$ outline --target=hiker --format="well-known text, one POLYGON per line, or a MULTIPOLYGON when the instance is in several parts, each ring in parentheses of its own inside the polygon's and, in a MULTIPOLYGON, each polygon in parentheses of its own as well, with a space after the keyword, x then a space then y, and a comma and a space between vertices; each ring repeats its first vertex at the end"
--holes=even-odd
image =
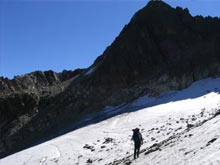
POLYGON ((139 157, 139 153, 141 144, 143 144, 143 139, 141 134, 139 130, 139 128, 134 129, 132 130, 133 132, 132 139, 134 142, 134 159, 136 159, 136 156, 139 157))

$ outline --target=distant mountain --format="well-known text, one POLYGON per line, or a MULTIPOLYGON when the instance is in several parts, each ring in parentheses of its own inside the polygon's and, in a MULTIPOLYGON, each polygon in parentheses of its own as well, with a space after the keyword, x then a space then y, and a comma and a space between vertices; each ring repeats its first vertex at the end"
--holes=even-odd
MULTIPOLYGON (((78 69, 74 71, 69 71, 65 70, 61 73, 57 73, 53 71, 44 71, 46 72, 38 71, 32 72, 32 73, 21 76, 17 76, 13 79, 11 80, 7 78, 1 77, 0 78, 0 96, 3 96, 11 93, 20 92, 25 92, 23 91, 37 93, 40 95, 44 94, 42 93, 47 93, 48 88, 52 87, 53 86, 59 86, 63 82, 77 76, 78 75, 83 72, 83 69, 78 69)), ((57 93, 58 89, 49 92, 53 92, 57 93)))
POLYGON ((87 124, 80 121, 90 114, 98 111, 107 106, 114 106, 129 102, 143 95, 156 96, 165 91, 181 89, 187 87, 195 81, 209 77, 216 77, 220 76, 220 18, 215 18, 198 16, 192 17, 187 9, 183 9, 179 7, 175 9, 162 1, 150 1, 145 7, 136 13, 128 24, 123 29, 119 35, 111 45, 95 60, 94 64, 85 70, 80 70, 58 74, 52 71, 46 72, 37 72, 10 80, 0 78, 0 89, 2 89, 0 101, 0 116, 2 116, 0 122, 1 135, 0 144, 0 157, 7 155, 63 133, 77 128, 87 124))

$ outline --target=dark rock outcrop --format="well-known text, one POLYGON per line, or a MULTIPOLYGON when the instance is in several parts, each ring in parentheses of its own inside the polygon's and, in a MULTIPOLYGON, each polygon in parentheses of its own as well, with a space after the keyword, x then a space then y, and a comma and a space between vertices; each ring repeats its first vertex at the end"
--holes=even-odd
POLYGON ((129 24, 125 26, 120 34, 109 48, 104 52, 101 64, 95 72, 97 81, 106 84, 120 84, 124 86, 140 81, 149 81, 153 79, 158 79, 158 77, 167 76, 171 78, 180 78, 184 75, 187 75, 191 82, 206 76, 208 75, 204 72, 210 72, 210 75, 218 74, 219 60, 220 56, 218 48, 220 46, 218 42, 220 30, 220 19, 214 18, 192 17, 187 9, 183 9, 179 7, 175 9, 161 1, 150 1, 148 5, 134 15, 129 24))
MULTIPOLYGON (((46 71, 44 72, 38 71, 28 74, 22 76, 18 76, 11 80, 1 77, 0 80, 0 140, 0 157, 15 152, 19 150, 25 146, 33 145, 33 142, 36 142, 39 132, 38 130, 43 130, 47 127, 44 123, 49 124, 48 116, 52 115, 54 113, 48 114, 44 111, 42 111, 42 106, 46 105, 48 99, 57 95, 63 91, 68 87, 69 83, 74 81, 80 74, 84 72, 84 69, 78 69, 74 71, 64 71, 61 73, 56 73, 52 71, 46 71)), ((46 136, 50 136, 47 133, 46 136)))
POLYGON ((58 74, 52 71, 44 72, 34 72, 11 80, 0 78, 1 97, 0 104, 0 112, 2 116, 0 123, 1 134, 0 145, 0 157, 1 157, 60 134, 79 127, 79 122, 86 116, 99 110, 108 105, 116 105, 128 102, 136 98, 145 94, 156 96, 165 91, 182 89, 188 86, 195 81, 203 78, 220 76, 220 19, 216 18, 198 16, 192 17, 187 9, 183 9, 179 7, 175 9, 161 1, 150 1, 145 7, 136 13, 129 23, 124 27, 122 31, 112 44, 106 49, 102 55, 98 57, 92 66, 85 70, 77 70, 73 72, 65 71, 58 74), (14 123, 20 123, 18 130, 14 123), (21 138, 19 145, 15 142, 21 138))
MULTIPOLYGON (((41 71, 37 71, 21 76, 17 76, 13 78, 15 79, 9 80, 8 78, 0 77, 0 96, 8 95, 10 93, 27 91, 25 92, 32 92, 36 93, 41 94, 45 92, 44 90, 53 86, 58 86, 63 82, 70 79, 75 77, 75 78, 85 70, 83 69, 76 69, 78 70, 70 71, 65 70, 61 73, 57 73, 53 71, 47 71, 43 72, 41 71)), ((55 93, 58 93, 57 90, 54 90, 55 93)))

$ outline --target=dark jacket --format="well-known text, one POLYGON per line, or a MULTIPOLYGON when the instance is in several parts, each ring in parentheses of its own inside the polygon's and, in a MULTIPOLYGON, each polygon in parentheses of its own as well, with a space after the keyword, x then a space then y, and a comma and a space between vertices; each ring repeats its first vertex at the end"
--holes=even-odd
POLYGON ((136 129, 133 133, 132 139, 134 142, 134 143, 138 144, 142 144, 143 140, 141 133, 138 131, 136 129))

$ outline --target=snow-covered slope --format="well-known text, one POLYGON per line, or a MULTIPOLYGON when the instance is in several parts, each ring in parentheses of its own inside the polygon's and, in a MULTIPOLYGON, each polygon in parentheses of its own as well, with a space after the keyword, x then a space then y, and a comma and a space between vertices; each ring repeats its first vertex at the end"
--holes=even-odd
POLYGON ((206 79, 195 83, 190 87, 181 91, 174 91, 163 94, 157 98, 150 98, 146 96, 140 98, 129 104, 125 104, 118 107, 107 107, 103 110, 103 114, 111 115, 120 112, 121 114, 103 121, 74 131, 34 147, 25 150, 7 157, 0 160, 0 165, 40 165, 47 164, 51 165, 56 164, 62 165, 85 164, 93 164, 97 165, 112 164, 124 164, 153 165, 157 164, 166 165, 179 165, 184 164, 191 165, 220 164, 220 78, 216 79, 206 79), (132 128, 140 127, 144 139, 144 143, 141 147, 141 153, 139 159, 133 160, 133 144, 131 140, 132 128))

